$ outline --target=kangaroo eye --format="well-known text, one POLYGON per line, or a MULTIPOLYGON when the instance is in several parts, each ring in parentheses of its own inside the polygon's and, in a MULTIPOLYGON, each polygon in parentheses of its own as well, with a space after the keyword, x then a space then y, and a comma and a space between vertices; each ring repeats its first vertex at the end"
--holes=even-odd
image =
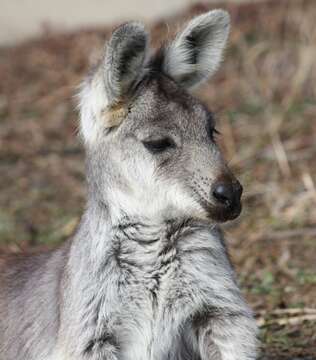
POLYGON ((213 128, 209 128, 208 131, 208 135, 211 140, 214 141, 216 140, 216 136, 221 134, 220 133, 214 126, 213 128))
POLYGON ((221 134, 220 133, 216 128, 215 125, 216 125, 216 121, 213 114, 209 112, 208 111, 206 118, 206 128, 209 139, 214 142, 216 140, 216 136, 221 134))
POLYGON ((155 140, 148 140, 142 141, 142 142, 146 149, 150 151, 151 153, 155 154, 163 152, 171 148, 175 148, 176 146, 175 142, 170 138, 168 137, 164 138, 163 138, 155 140))

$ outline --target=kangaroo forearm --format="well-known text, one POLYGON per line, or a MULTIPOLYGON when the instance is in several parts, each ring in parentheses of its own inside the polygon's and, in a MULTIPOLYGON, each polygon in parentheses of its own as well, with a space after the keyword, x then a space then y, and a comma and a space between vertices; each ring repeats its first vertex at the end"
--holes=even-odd
POLYGON ((257 326, 254 319, 248 313, 232 313, 228 315, 220 316, 210 319, 208 323, 204 327, 200 329, 199 343, 201 352, 202 360, 213 360, 216 353, 220 358, 222 360, 251 360, 256 358, 257 338, 257 326))

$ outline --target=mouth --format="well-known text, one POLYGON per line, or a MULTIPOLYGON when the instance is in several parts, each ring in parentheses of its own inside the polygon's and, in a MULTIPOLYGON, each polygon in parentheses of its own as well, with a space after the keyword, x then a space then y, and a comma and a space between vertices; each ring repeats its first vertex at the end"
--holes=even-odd
POLYGON ((242 209, 242 205, 240 201, 235 203, 234 204, 229 206, 221 205, 215 205, 211 203, 203 198, 200 198, 199 201, 200 204, 206 212, 207 213, 207 217, 211 220, 219 222, 224 222, 236 219, 240 214, 242 209))

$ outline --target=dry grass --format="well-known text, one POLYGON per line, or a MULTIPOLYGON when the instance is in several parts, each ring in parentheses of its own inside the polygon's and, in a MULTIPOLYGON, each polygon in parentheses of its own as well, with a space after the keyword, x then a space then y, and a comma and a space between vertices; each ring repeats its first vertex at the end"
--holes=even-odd
MULTIPOLYGON (((245 189, 243 214, 235 223, 226 225, 228 241, 246 295, 258 314, 261 325, 265 353, 271 357, 316 356, 316 323, 314 314, 306 313, 306 308, 316 309, 316 84, 316 4, 314 0, 283 0, 257 4, 224 6, 230 11, 233 21, 231 43, 222 69, 216 77, 200 91, 199 95, 217 114, 222 135, 220 139, 231 164, 239 175, 245 189)), ((59 243, 73 232, 83 208, 84 198, 83 151, 76 137, 76 114, 72 97, 83 74, 96 59, 110 30, 105 28, 60 35, 48 34, 41 39, 28 42, 17 47, 0 49, 0 187, 0 245, 4 251, 19 251, 59 243)), ((210 6, 198 5, 180 16, 160 22, 152 26, 154 45, 176 28, 175 23, 179 23, 193 14, 207 10, 210 6)))

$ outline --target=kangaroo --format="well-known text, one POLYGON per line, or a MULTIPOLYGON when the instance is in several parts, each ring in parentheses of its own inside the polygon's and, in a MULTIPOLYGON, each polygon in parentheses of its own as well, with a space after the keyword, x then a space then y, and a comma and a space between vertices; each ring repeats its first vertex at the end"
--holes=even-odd
POLYGON ((149 39, 143 25, 137 22, 126 23, 115 30, 106 46, 102 60, 84 81, 80 94, 80 128, 86 152, 88 193, 87 206, 75 235, 56 250, 34 255, 21 255, 2 259, 0 282, 0 360, 241 360, 256 359, 257 327, 251 310, 241 295, 218 223, 236 218, 240 214, 242 187, 227 166, 215 141, 215 123, 213 114, 191 94, 192 89, 210 77, 219 66, 228 36, 230 24, 229 14, 222 10, 214 10, 194 18, 170 43, 154 53, 149 48, 149 39))

